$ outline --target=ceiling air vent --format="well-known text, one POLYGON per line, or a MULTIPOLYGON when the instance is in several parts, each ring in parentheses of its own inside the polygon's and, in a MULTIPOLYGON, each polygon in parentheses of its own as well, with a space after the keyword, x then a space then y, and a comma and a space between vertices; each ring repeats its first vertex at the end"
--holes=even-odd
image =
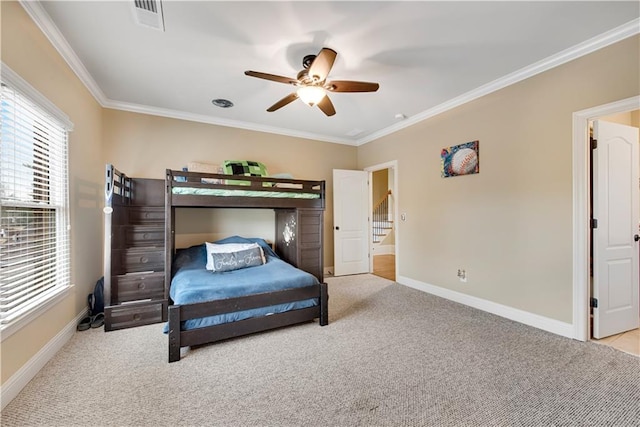
POLYGON ((139 25, 156 29, 161 31, 165 30, 163 17, 162 4, 160 0, 134 0, 134 6, 133 6, 135 22, 139 25))

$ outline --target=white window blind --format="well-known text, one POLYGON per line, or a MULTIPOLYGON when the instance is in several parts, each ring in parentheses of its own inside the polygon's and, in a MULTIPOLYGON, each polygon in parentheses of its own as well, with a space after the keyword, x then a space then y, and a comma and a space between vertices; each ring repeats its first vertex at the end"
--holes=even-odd
POLYGON ((42 304, 70 283, 70 265, 69 242, 67 132, 64 124, 47 111, 3 81, 0 98, 0 293, 0 325, 6 325, 42 304))

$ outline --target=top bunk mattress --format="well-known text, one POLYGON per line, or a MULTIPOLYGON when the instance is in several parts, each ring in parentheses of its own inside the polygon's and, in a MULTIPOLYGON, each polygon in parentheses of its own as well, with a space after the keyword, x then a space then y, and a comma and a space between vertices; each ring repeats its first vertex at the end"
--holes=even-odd
POLYGON ((290 179, 271 177, 215 174, 199 172, 179 171, 167 169, 166 174, 168 193, 172 197, 168 198, 169 203, 175 206, 229 206, 235 204, 246 206, 252 204, 265 207, 278 207, 279 201, 284 201, 283 207, 303 207, 324 208, 325 188, 325 181, 290 179))
POLYGON ((231 197, 255 197, 278 198, 301 199, 319 199, 321 196, 317 193, 304 193, 292 192, 270 191, 256 191, 250 190, 228 189, 203 188, 185 187, 173 187, 171 192, 175 195, 201 195, 208 196, 231 197))

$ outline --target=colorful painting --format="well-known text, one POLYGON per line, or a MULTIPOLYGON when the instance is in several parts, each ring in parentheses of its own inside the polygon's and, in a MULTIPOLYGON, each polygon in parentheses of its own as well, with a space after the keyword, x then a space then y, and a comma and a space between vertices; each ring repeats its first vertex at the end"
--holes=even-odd
POLYGON ((441 154, 441 173, 443 178, 464 175, 475 174, 479 172, 479 141, 474 141, 442 149, 441 154))

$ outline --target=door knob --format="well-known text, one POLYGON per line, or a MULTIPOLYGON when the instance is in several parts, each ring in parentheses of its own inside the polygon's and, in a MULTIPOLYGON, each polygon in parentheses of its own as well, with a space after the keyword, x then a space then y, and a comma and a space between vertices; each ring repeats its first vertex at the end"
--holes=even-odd
POLYGON ((635 236, 634 234, 634 241, 636 241, 636 242, 640 240, 640 235, 636 234, 635 236))
POLYGON ((336 225, 335 230, 339 230, 339 226, 337 226, 336 225))

